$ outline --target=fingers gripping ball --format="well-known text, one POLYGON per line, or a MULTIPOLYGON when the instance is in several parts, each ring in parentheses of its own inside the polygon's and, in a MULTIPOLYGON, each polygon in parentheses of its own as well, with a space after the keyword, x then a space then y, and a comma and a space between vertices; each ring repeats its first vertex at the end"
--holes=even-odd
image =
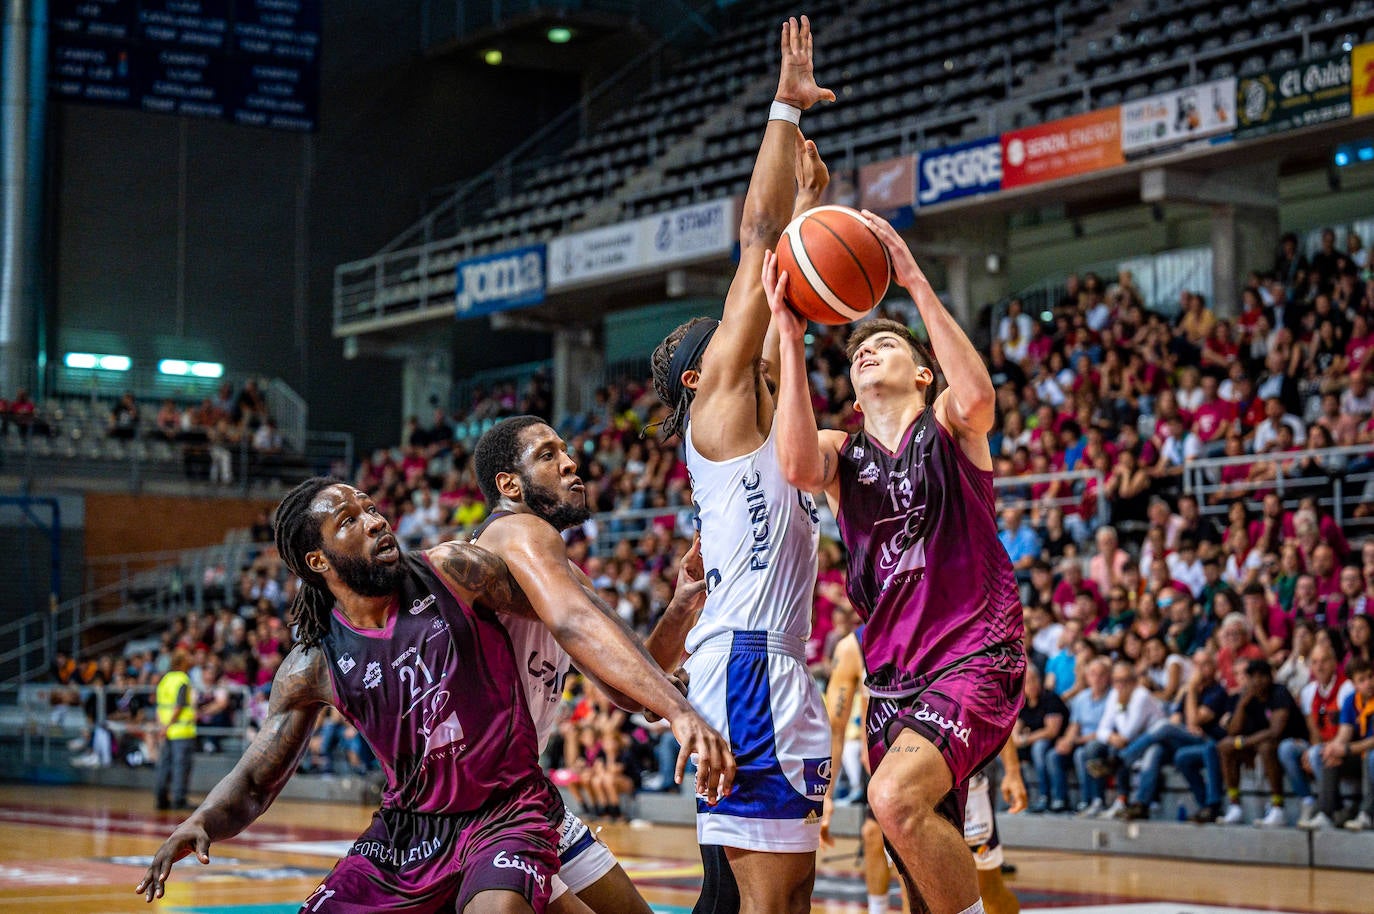
POLYGON ((837 205, 823 205, 811 209, 794 219, 783 232, 777 246, 779 270, 788 273, 786 300, 791 307, 812 321, 831 325, 848 323, 864 317, 886 294, 891 273, 891 263, 886 247, 855 209, 837 205))

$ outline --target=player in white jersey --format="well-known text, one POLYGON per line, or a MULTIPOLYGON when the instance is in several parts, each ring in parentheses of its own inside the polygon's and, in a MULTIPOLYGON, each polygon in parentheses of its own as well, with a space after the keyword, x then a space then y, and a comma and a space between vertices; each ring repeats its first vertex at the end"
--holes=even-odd
MULTIPOLYGON (((563 682, 573 660, 621 706, 633 711, 646 707, 670 720, 676 737, 679 731, 716 757, 705 762, 704 779, 732 769, 722 738, 702 721, 619 617, 595 597, 590 580, 568 560, 559 532, 580 523, 589 516, 584 490, 564 441, 541 418, 525 416, 503 420, 483 435, 473 453, 478 482, 493 513, 473 534, 471 539, 506 560, 540 619, 504 619, 518 667, 525 672, 526 693, 541 755, 558 724, 563 682)), ((578 901, 598 914, 651 914, 649 909, 611 853, 570 809, 565 814, 558 847, 560 866, 551 895, 550 913, 584 911, 578 901)), ((705 580, 691 581, 690 560, 684 560, 672 609, 664 615, 673 619, 694 615, 705 592, 705 580)), ((677 777, 692 749, 684 739, 677 777)))
MULTIPOLYGON (((652 356, 655 390, 672 411, 662 433, 682 433, 698 513, 708 596, 702 615, 687 640, 692 701, 709 721, 728 735, 738 766, 734 792, 715 806, 698 803, 698 839, 704 848, 722 845, 738 886, 742 913, 809 911, 829 750, 828 727, 820 695, 805 665, 804 645, 810 631, 818 523, 813 499, 784 482, 773 453, 773 396, 763 359, 770 317, 759 273, 763 258, 795 211, 816 205, 829 176, 813 144, 805 141, 797 127, 801 110, 834 95, 815 84, 809 20, 784 24, 778 90, 743 206, 740 263, 726 299, 721 322, 699 318, 675 329, 652 356)), ((714 908, 707 885, 697 911, 714 908)))

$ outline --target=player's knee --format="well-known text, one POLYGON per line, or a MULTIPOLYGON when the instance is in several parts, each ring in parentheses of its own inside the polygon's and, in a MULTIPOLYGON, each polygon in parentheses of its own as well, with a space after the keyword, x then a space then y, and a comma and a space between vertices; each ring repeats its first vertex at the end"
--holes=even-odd
POLYGON ((884 778, 881 782, 876 778, 870 783, 869 800, 875 817, 882 833, 892 841, 918 832, 935 814, 935 802, 924 796, 917 785, 909 783, 904 784, 893 778, 884 778))

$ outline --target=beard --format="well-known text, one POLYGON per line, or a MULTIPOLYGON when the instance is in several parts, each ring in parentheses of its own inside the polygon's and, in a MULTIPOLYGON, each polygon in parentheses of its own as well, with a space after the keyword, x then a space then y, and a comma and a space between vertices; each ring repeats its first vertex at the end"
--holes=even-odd
POLYGON ((567 529, 581 524, 591 517, 591 512, 585 502, 585 494, 581 505, 569 504, 561 498, 557 490, 536 485, 529 478, 521 477, 524 504, 537 516, 545 520, 560 532, 567 529))
POLYGON ((393 564, 387 565, 368 558, 341 555, 324 548, 325 554, 343 584, 358 595, 366 597, 381 597, 396 593, 405 574, 405 567, 399 560, 393 564))

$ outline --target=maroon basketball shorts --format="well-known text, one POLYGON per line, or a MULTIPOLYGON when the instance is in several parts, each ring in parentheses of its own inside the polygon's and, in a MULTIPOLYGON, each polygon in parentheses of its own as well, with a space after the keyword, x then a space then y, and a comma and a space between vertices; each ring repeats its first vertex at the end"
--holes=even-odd
POLYGON ((1011 733, 1023 700, 1025 653, 1018 642, 959 660, 930 676, 921 691, 902 697, 871 696, 866 721, 871 769, 876 772, 883 758, 903 730, 910 729, 933 744, 951 771, 954 786, 939 811, 962 829, 969 780, 999 753, 1011 733))
POLYGON ((384 808, 375 813, 371 825, 301 907, 301 914, 360 914, 383 911, 417 914, 461 912, 480 891, 506 890, 523 896, 538 914, 544 913, 558 868, 557 841, 564 808, 555 788, 541 775, 494 799, 484 809, 465 815, 431 814, 384 808))

